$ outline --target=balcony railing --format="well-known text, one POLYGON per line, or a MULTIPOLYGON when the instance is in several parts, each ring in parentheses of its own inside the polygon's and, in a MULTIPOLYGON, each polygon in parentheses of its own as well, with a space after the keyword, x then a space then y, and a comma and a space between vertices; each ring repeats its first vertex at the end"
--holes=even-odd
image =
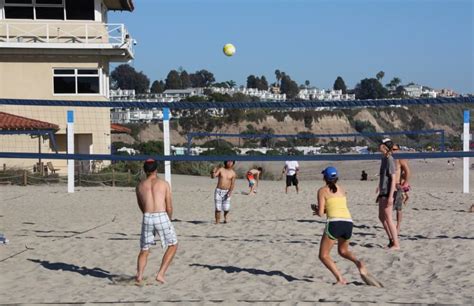
POLYGON ((133 54, 133 41, 125 28, 124 24, 82 23, 23 23, 11 22, 9 23, 0 23, 0 48, 2 43, 17 44, 35 44, 35 47, 41 47, 41 44, 71 44, 71 47, 76 46, 83 48, 87 45, 91 47, 106 47, 107 44, 112 48, 124 48, 129 50, 130 54, 133 54))

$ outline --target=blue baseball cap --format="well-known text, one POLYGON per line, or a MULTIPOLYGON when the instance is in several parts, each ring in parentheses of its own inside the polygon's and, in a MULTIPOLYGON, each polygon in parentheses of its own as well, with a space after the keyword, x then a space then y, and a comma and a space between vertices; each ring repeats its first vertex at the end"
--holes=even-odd
POLYGON ((321 172, 326 180, 330 181, 334 180, 338 178, 338 173, 336 168, 331 166, 329 167, 328 167, 321 172))

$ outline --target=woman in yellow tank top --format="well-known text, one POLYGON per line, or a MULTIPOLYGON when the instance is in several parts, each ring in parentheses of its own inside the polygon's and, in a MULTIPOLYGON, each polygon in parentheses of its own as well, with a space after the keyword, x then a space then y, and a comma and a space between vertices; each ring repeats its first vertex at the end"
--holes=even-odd
POLYGON ((347 284, 347 280, 343 278, 330 256, 330 252, 336 241, 338 242, 338 251, 339 255, 351 261, 356 265, 363 280, 368 284, 369 275, 364 264, 354 256, 354 255, 349 249, 349 239, 351 238, 353 225, 350 213, 347 206, 346 194, 343 188, 337 184, 338 178, 337 168, 333 167, 327 167, 322 173, 326 184, 318 190, 318 205, 312 207, 314 211, 313 214, 320 216, 327 215, 327 223, 320 245, 319 258, 323 263, 332 273, 336 278, 338 284, 347 284))

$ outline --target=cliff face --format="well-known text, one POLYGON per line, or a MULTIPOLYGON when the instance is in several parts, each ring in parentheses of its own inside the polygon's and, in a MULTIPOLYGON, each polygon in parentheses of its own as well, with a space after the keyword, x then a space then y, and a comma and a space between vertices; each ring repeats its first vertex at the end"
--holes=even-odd
MULTIPOLYGON (((258 122, 253 122, 243 119, 237 124, 228 123, 223 119, 221 127, 213 128, 212 133, 231 133, 238 134, 247 130, 250 125, 257 131, 267 128, 271 128, 275 134, 296 134, 302 132, 317 134, 352 133, 356 133, 358 124, 360 129, 361 124, 370 130, 379 132, 390 131, 438 129, 445 130, 447 136, 452 135, 459 135, 462 131, 462 113, 464 109, 474 110, 473 105, 451 105, 447 106, 416 106, 408 108, 404 107, 382 108, 365 108, 348 110, 300 111, 270 113, 258 122)), ((138 141, 143 142, 154 140, 163 140, 162 130, 159 124, 144 124, 136 137, 138 141)), ((180 145, 186 143, 186 137, 187 132, 182 129, 178 120, 171 122, 171 142, 175 145, 180 145)), ((188 131, 205 131, 201 126, 194 126, 188 131)), ((200 144, 210 139, 193 139, 193 144, 200 144)), ((226 138, 227 141, 238 144, 238 139, 226 138)))

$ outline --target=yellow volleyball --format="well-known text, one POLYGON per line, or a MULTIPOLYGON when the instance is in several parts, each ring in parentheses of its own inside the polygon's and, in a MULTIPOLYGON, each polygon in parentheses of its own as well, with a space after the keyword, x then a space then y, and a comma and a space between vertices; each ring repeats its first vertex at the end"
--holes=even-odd
POLYGON ((230 57, 230 56, 234 55, 234 54, 236 51, 235 46, 229 43, 227 44, 225 44, 223 48, 223 51, 225 55, 230 57))

